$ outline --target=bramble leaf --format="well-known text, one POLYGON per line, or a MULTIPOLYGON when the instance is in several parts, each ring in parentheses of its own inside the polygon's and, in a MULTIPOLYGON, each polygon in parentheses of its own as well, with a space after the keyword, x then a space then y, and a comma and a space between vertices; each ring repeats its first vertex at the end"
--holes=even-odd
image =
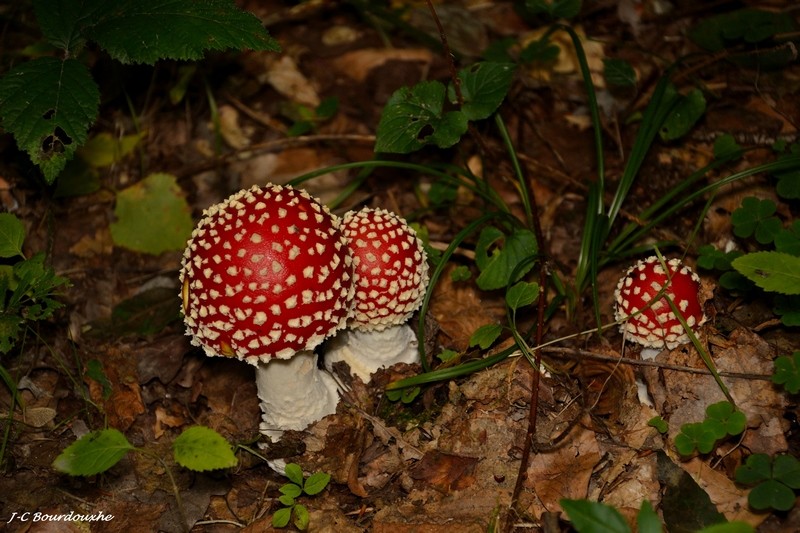
POLYGON ((174 458, 177 463, 191 470, 200 472, 233 467, 237 464, 237 460, 228 441, 217 432, 210 428, 202 426, 194 426, 187 429, 177 437, 173 443, 174 458))
POLYGON ((89 476, 104 472, 113 466, 130 451, 135 449, 121 432, 112 428, 88 433, 63 450, 51 465, 58 471, 75 476, 89 476))
POLYGON ((105 4, 92 25, 86 29, 87 36, 121 63, 143 63, 152 64, 160 59, 193 60, 201 59, 207 50, 221 51, 228 49, 247 49, 265 51, 280 51, 280 46, 265 30, 261 21, 252 14, 241 10, 230 0, 207 0, 203 2, 188 0, 121 0, 105 4))
POLYGON ((47 182, 52 183, 79 146, 86 141, 89 128, 96 118, 100 99, 99 90, 87 67, 76 59, 59 59, 52 57, 41 57, 18 65, 0 78, 0 118, 3 128, 12 134, 20 149, 27 152, 33 163, 40 167, 47 182))
POLYGON ((800 257, 780 252, 766 251, 746 254, 732 261, 732 266, 740 273, 752 281, 759 287, 767 291, 790 295, 800 295, 800 257))

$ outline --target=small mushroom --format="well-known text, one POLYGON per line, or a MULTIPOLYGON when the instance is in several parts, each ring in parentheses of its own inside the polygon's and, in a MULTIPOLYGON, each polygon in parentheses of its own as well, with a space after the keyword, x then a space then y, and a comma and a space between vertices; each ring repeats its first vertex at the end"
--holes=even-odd
POLYGON ((415 332, 405 323, 421 305, 428 282, 428 268, 425 251, 415 231, 400 217, 384 209, 365 208, 346 213, 343 218, 342 229, 352 253, 356 288, 348 328, 331 340, 325 355, 326 366, 330 369, 335 362, 342 361, 347 362, 353 374, 368 382, 371 374, 383 367, 388 367, 398 363, 413 363, 419 361, 418 344, 415 332))
POLYGON ((305 192, 286 186, 271 185, 244 190, 207 209, 192 234, 184 253, 181 274, 183 312, 187 335, 210 356, 236 357, 256 366, 256 380, 262 413, 261 433, 276 441, 286 429, 299 430, 335 411, 339 398, 333 377, 318 368, 314 348, 346 325, 353 292, 352 260, 338 219, 324 206, 305 192))
POLYGON ((666 298, 670 298, 681 313, 687 325, 695 331, 707 320, 698 295, 701 287, 699 277, 687 266, 682 264, 678 259, 666 260, 667 272, 657 256, 652 256, 638 262, 628 269, 617 285, 615 293, 615 319, 622 322, 619 327, 627 339, 644 346, 641 355, 642 359, 653 359, 663 348, 672 349, 690 339, 666 298), (656 302, 652 301, 663 289, 664 293, 656 302))

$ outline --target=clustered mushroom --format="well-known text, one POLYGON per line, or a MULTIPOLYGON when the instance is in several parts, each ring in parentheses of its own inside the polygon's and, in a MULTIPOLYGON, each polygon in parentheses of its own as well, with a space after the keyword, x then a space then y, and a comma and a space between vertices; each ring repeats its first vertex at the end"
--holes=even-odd
POLYGON ((418 360, 416 338, 405 323, 421 303, 428 277, 425 252, 414 231, 397 216, 385 210, 366 209, 347 213, 342 221, 308 193, 288 186, 270 185, 246 189, 207 209, 192 234, 184 253, 181 272, 182 306, 187 336, 209 356, 237 357, 256 366, 256 381, 262 414, 261 432, 271 440, 278 440, 285 430, 300 430, 334 412, 339 399, 336 381, 328 372, 318 369, 315 348, 348 325, 354 330, 337 338, 328 365, 343 359, 365 382, 376 369, 400 362, 412 362, 418 360))
POLYGON ((421 305, 428 281, 428 268, 425 251, 416 233, 403 219, 388 210, 365 208, 358 211, 350 211, 344 215, 342 229, 353 256, 355 285, 354 301, 347 329, 339 333, 330 343, 325 355, 326 368, 332 369, 334 363, 344 361, 349 365, 351 372, 366 383, 377 369, 401 363, 419 362, 418 344, 415 333, 406 323, 412 315, 421 305))
POLYGON ((666 299, 671 298, 689 327, 696 331, 706 320, 699 297, 700 279, 690 268, 677 259, 670 259, 665 262, 666 270, 657 256, 652 256, 638 262, 628 269, 617 285, 615 293, 615 319, 621 322, 620 328, 627 339, 636 342, 644 347, 641 353, 642 359, 652 359, 664 348, 672 349, 679 345, 690 341, 686 331, 666 299), (663 291, 662 295, 654 302, 652 301, 663 291))
POLYGON ((346 325, 354 290, 351 255, 337 218, 324 206, 305 192, 286 186, 271 185, 244 190, 207 209, 192 234, 184 254, 181 274, 183 311, 187 335, 210 356, 236 357, 256 366, 256 379, 262 414, 261 433, 275 440, 287 429, 302 430, 311 423, 335 411, 338 400, 337 387, 332 377, 318 368, 314 348, 346 325))

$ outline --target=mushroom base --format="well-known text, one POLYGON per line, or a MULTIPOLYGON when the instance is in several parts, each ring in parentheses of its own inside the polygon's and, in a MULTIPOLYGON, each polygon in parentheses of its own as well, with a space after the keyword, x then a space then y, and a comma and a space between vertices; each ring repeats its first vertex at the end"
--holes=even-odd
POLYGON ((335 381, 332 376, 317 368, 317 356, 311 351, 303 351, 288 359, 273 360, 267 363, 258 363, 256 373, 256 381, 262 414, 260 432, 274 442, 279 440, 285 430, 303 430, 311 424, 336 411, 339 398, 335 381))
POLYGON ((419 362, 418 341, 413 329, 405 324, 391 326, 379 331, 347 330, 341 332, 329 342, 329 346, 325 356, 325 365, 330 371, 336 362, 343 361, 349 365, 352 374, 359 377, 364 383, 368 383, 371 374, 384 367, 388 367, 400 363, 406 363, 410 364, 419 362))

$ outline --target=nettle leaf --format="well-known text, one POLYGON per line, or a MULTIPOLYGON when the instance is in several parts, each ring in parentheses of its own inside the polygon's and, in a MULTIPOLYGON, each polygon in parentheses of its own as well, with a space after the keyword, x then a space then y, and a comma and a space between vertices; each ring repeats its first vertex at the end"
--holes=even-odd
POLYGON ((483 290, 491 290, 503 288, 520 279, 533 268, 534 263, 530 262, 521 268, 520 265, 536 253, 538 249, 535 236, 529 229, 514 228, 508 236, 495 226, 487 226, 480 233, 476 247, 476 263, 481 272, 476 280, 477 286, 483 290))
POLYGON ((125 63, 143 63, 152 64, 160 59, 193 60, 201 59, 206 51, 220 51, 230 49, 248 49, 264 51, 280 51, 280 45, 265 30, 261 21, 252 14, 241 10, 230 0, 206 0, 202 2, 187 0, 121 0, 104 4, 108 7, 86 31, 87 35, 115 59, 125 63))
POLYGON ((75 476, 89 476, 104 472, 113 466, 130 451, 135 449, 121 432, 112 428, 96 431, 85 435, 62 451, 54 461, 52 465, 58 471, 75 476))
POLYGON ((173 441, 173 452, 176 463, 191 470, 199 472, 234 467, 237 463, 237 459, 228 441, 217 432, 210 428, 202 426, 193 426, 186 430, 173 441))
POLYGON ((686 95, 681 96, 678 102, 667 117, 661 127, 659 134, 662 140, 667 141, 678 139, 690 131, 693 126, 705 112, 706 106, 706 101, 702 92, 698 89, 694 89, 686 95))
POLYGON ((376 134, 375 152, 410 153, 430 144, 443 148, 449 148, 458 142, 462 134, 467 131, 468 121, 466 115, 460 111, 444 111, 446 86, 437 81, 424 81, 412 87, 402 87, 391 96, 383 110, 376 134))
POLYGON ((506 294, 506 302, 509 308, 513 310, 516 310, 522 307, 530 305, 538 298, 540 289, 538 283, 521 281, 510 287, 506 294))
POLYGON ((772 382, 776 384, 781 385, 789 392, 793 394, 800 392, 800 351, 796 351, 790 356, 780 356, 774 360, 775 371, 772 377, 772 382))
POLYGON ((767 291, 790 295, 800 295, 800 257, 778 252, 765 251, 746 254, 734 260, 731 265, 740 273, 752 281, 759 287, 767 291))
POLYGON ((115 244, 135 251, 157 255, 169 250, 183 250, 194 226, 189 207, 183 192, 174 176, 157 172, 118 193, 115 211, 116 220, 110 227, 112 238, 115 244))
POLYGON ((0 257, 9 258, 19 256, 23 256, 22 246, 25 238, 25 228, 22 222, 14 215, 10 213, 0 213, 0 257))
POLYGON ((577 531, 584 533, 630 533, 630 528, 620 513, 611 506, 586 500, 575 500, 563 499, 558 502, 566 513, 577 531))
POLYGON ((502 324, 485 324, 487 325, 480 326, 471 336, 469 340, 469 347, 478 346, 484 350, 488 349, 498 338, 502 332, 502 324))
MULTIPOLYGON (((468 120, 481 120, 486 118, 496 111, 505 98, 511 85, 515 70, 515 65, 511 63, 480 62, 458 72, 461 83, 461 89, 464 102, 461 110, 468 120)), ((449 88, 450 101, 456 103, 457 99, 452 84, 449 88)))
POLYGON ((96 118, 100 99, 98 88, 86 66, 75 59, 62 60, 52 57, 41 57, 21 64, 10 71, 0 80, 0 118, 3 128, 12 134, 20 148, 27 152, 34 164, 40 167, 47 182, 52 183, 79 146, 86 141, 89 128, 96 118))

